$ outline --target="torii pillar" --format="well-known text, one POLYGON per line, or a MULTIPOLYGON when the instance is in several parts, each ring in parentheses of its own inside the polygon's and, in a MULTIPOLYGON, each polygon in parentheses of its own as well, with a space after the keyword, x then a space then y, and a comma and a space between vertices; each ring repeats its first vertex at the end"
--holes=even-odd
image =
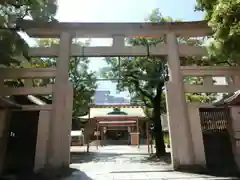
POLYGON ((166 40, 168 51, 168 56, 169 76, 169 81, 166 88, 167 92, 166 91, 167 104, 168 120, 172 151, 171 156, 172 154, 172 162, 174 169, 178 169, 179 167, 184 166, 192 165, 194 164, 193 141, 192 143, 191 131, 189 122, 187 106, 185 98, 184 89, 183 78, 180 66, 180 62, 178 50, 177 38, 174 32, 169 32, 166 36, 166 40))
POLYGON ((69 104, 69 99, 68 95, 71 91, 69 86, 68 77, 69 64, 71 53, 72 38, 70 34, 66 32, 62 32, 60 37, 59 52, 59 56, 57 60, 56 77, 53 92, 53 106, 51 119, 50 123, 50 127, 48 144, 47 165, 50 167, 57 168, 66 165, 67 160, 65 159, 70 155, 66 154, 67 152, 67 141, 68 137, 69 126, 66 121, 71 121, 73 120, 66 117, 70 117, 69 113, 69 109, 66 108, 66 104, 69 104))

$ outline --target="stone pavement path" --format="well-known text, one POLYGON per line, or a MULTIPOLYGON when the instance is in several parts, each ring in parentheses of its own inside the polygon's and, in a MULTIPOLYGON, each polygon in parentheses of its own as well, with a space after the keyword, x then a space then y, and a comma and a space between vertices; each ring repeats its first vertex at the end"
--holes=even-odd
POLYGON ((172 170, 171 165, 163 162, 149 162, 144 159, 149 156, 147 153, 147 148, 143 146, 138 149, 137 147, 125 146, 105 146, 103 147, 99 147, 99 149, 92 152, 88 154, 84 152, 79 152, 83 148, 72 148, 72 152, 73 151, 71 168, 78 169, 71 175, 73 176, 63 179, 66 180, 169 180, 185 180, 222 179, 233 179, 231 178, 219 178, 211 176, 194 174, 178 172, 172 170))

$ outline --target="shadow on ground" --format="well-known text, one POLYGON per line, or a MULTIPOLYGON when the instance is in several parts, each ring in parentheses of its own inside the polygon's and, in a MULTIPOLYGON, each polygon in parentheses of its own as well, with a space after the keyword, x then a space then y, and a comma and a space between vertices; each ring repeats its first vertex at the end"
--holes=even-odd
POLYGON ((236 179, 240 179, 240 173, 238 171, 234 170, 230 171, 232 170, 227 171, 217 170, 213 171, 206 168, 207 167, 198 166, 200 165, 196 165, 194 166, 189 166, 181 167, 176 171, 186 173, 198 174, 207 175, 218 177, 232 177, 233 180, 236 179))
MULTIPOLYGON (((160 159, 150 158, 148 153, 139 153, 141 152, 135 153, 124 153, 104 152, 100 152, 102 153, 94 152, 88 152, 90 153, 84 152, 72 152, 71 155, 71 164, 79 164, 92 162, 96 163, 101 162, 117 162, 121 161, 121 163, 134 164, 139 165, 140 163, 143 164, 148 164, 149 166, 150 167, 155 166, 153 167, 159 166, 159 170, 161 169, 168 170, 172 170, 171 162, 171 158, 170 154, 167 154, 166 157, 160 159)), ((149 171, 149 168, 145 169, 149 171)), ((128 172, 129 170, 130 169, 126 170, 128 172)))
MULTIPOLYGON (((166 156, 161 158, 153 157, 148 155, 150 154, 146 153, 128 153, 100 152, 102 153, 96 152, 72 152, 71 155, 71 163, 74 164, 78 164, 92 162, 114 162, 118 159, 121 158, 124 162, 124 160, 129 161, 132 163, 146 163, 154 165, 159 165, 159 171, 155 169, 156 170, 147 171, 146 169, 146 172, 160 172, 158 171, 165 172, 173 172, 172 166, 170 165, 171 163, 171 157, 170 153, 166 154, 166 156)), ((190 173, 195 174, 199 174, 208 176, 223 177, 233 177, 232 179, 239 179, 234 177, 239 177, 239 173, 235 172, 220 172, 222 171, 217 172, 213 172, 208 170, 204 167, 199 166, 195 165, 197 166, 189 166, 181 167, 181 168, 177 170, 177 172, 190 173)), ((130 173, 132 172, 128 170, 124 171, 114 171, 110 173, 130 173)), ((132 173, 145 173, 145 171, 140 170, 142 171, 133 171, 132 173)), ((91 179, 86 179, 88 178, 87 176, 85 180, 89 180, 91 179)))
POLYGON ((140 157, 148 155, 147 153, 107 153, 89 152, 71 152, 71 163, 79 163, 96 162, 113 162, 120 156, 133 156, 131 157, 127 157, 131 162, 138 161, 138 162, 142 161, 143 158, 137 158, 140 157))
POLYGON ((54 170, 52 169, 42 170, 41 172, 37 173, 26 173, 11 175, 6 175, 2 177, 0 177, 0 180, 61 180, 72 180, 76 179, 81 180, 79 179, 88 180, 93 180, 83 172, 78 169, 70 168, 61 168, 59 169, 54 170))
POLYGON ((151 155, 143 160, 141 161, 143 162, 147 162, 145 163, 152 162, 163 162, 167 164, 171 164, 171 154, 169 153, 165 153, 167 154, 163 157, 159 158, 154 155, 151 155))
MULTIPOLYGON (((237 179, 234 177, 240 177, 240 173, 234 169, 229 171, 212 171, 208 169, 205 167, 197 165, 192 165, 194 166, 189 166, 181 167, 177 170, 175 171, 180 172, 187 173, 198 174, 214 176, 219 177, 233 177, 233 179, 237 179)), ((167 153, 165 157, 158 158, 155 156, 144 159, 143 162, 165 162, 167 164, 171 164, 171 154, 169 153, 167 153)))

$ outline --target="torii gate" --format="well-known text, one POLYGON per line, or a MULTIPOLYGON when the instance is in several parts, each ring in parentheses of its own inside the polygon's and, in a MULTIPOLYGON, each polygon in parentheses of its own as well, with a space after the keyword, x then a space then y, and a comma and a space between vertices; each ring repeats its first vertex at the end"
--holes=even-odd
POLYGON ((63 122, 69 120, 65 118, 66 85, 68 81, 69 60, 71 56, 100 57, 133 56, 146 56, 149 54, 144 46, 134 47, 125 46, 124 41, 124 37, 165 37, 165 44, 158 45, 149 48, 150 55, 155 56, 160 56, 164 55, 168 56, 169 73, 170 77, 167 87, 167 104, 169 123, 172 152, 172 160, 174 168, 182 166, 194 164, 194 156, 193 145, 184 94, 183 77, 181 72, 179 56, 194 56, 192 55, 204 56, 208 54, 204 47, 197 47, 184 44, 177 44, 177 36, 184 37, 192 37, 207 36, 212 32, 205 21, 187 22, 161 23, 48 23, 29 21, 20 21, 16 24, 22 28, 30 37, 45 38, 60 38, 60 46, 30 48, 29 56, 34 57, 58 57, 56 75, 56 79, 53 93, 54 99, 54 104, 51 123, 51 133, 48 145, 48 149, 47 160, 48 164, 54 167, 58 167, 62 165, 68 165, 69 161, 69 151, 65 151, 60 149, 66 149, 69 145, 67 132, 63 122), (97 38, 113 38, 113 45, 109 47, 84 47, 72 45, 72 38, 80 38, 86 37, 97 38), (58 135, 62 133, 62 137, 58 135))

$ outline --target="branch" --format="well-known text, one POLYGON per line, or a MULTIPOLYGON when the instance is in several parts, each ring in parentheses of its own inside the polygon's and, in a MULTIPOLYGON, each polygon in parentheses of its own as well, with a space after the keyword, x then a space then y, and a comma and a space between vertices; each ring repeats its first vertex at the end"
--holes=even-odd
POLYGON ((149 108, 152 108, 152 105, 147 102, 145 98, 142 97, 142 100, 145 106, 149 108))
POLYGON ((224 64, 225 63, 229 65, 230 66, 235 66, 232 64, 227 60, 228 61, 222 61, 217 63, 220 64, 224 64))
POLYGON ((142 95, 147 97, 148 99, 149 97, 149 100, 153 101, 153 96, 152 98, 151 94, 149 94, 146 90, 145 92, 142 88, 138 87, 140 86, 138 79, 137 81, 137 77, 131 74, 130 74, 126 76, 134 78, 132 80, 133 84, 134 82, 135 87, 142 95))
POLYGON ((28 14, 31 9, 29 8, 27 9, 26 9, 24 14, 22 15, 20 19, 24 19, 28 14))
POLYGON ((156 90, 156 95, 153 99, 155 104, 157 102, 158 104, 158 101, 160 105, 161 103, 161 98, 163 89, 162 88, 164 85, 165 84, 160 82, 157 87, 156 90))

